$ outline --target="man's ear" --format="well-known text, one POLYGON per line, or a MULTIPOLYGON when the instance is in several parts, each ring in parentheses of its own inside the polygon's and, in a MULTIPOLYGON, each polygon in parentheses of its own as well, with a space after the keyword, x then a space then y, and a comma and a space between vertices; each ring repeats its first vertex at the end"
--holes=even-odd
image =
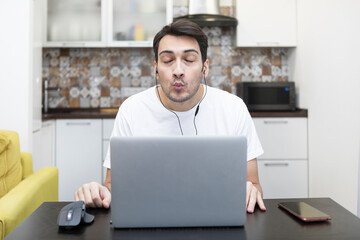
POLYGON ((154 61, 154 74, 157 79, 158 76, 157 63, 158 62, 154 61))
POLYGON ((204 63, 203 64, 203 70, 202 68, 203 72, 203 76, 206 77, 207 77, 207 76, 209 72, 209 59, 206 59, 204 63))

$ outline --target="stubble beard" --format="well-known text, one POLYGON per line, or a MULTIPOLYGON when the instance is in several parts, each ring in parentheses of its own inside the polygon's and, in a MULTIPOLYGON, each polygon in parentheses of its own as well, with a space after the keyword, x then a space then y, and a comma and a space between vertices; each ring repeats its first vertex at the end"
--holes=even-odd
POLYGON ((195 96, 198 91, 200 86, 200 81, 197 85, 193 90, 188 88, 190 86, 181 79, 174 79, 173 81, 168 88, 164 88, 160 83, 163 92, 164 92, 167 98, 173 102, 179 103, 188 101, 189 100, 195 96), (177 94, 177 92, 176 90, 172 91, 176 93, 171 94, 173 93, 170 90, 172 86, 172 83, 176 81, 178 82, 180 81, 183 83, 185 88, 187 88, 186 95, 184 97, 183 92, 181 95, 177 94))

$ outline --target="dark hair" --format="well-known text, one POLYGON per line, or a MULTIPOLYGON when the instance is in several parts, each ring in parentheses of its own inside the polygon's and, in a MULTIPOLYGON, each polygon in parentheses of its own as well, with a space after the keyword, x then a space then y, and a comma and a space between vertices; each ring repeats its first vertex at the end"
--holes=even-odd
POLYGON ((185 19, 181 19, 163 27, 162 30, 158 32, 154 38, 153 43, 153 48, 155 56, 155 61, 158 62, 158 51, 160 40, 167 35, 180 36, 188 36, 196 39, 199 45, 203 63, 206 61, 207 57, 208 40, 207 37, 200 27, 197 24, 185 19))

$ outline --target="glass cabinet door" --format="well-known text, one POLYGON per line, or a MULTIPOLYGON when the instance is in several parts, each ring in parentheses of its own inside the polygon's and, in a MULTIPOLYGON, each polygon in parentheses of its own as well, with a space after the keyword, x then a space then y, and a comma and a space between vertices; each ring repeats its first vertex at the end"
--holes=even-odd
POLYGON ((112 28, 110 34, 111 45, 120 46, 123 44, 125 46, 129 46, 133 45, 138 46, 142 45, 145 46, 152 46, 152 41, 156 33, 169 21, 167 18, 167 3, 170 1, 162 0, 112 0, 112 28))
POLYGON ((103 27, 102 14, 104 6, 104 1, 100 0, 47 0, 46 19, 46 43, 53 42, 101 42, 103 39, 102 35, 103 27))

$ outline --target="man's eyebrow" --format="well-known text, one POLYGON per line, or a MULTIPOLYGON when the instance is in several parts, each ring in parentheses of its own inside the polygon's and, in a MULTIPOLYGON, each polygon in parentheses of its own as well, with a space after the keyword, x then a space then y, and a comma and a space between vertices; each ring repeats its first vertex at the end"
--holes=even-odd
POLYGON ((174 54, 173 53, 175 52, 168 50, 164 50, 160 52, 159 55, 166 53, 174 54))
MULTIPOLYGON (((197 50, 193 49, 188 49, 183 51, 185 52, 183 53, 194 52, 199 55, 199 52, 197 50)), ((174 52, 170 50, 164 50, 160 52, 159 55, 167 53, 172 54, 174 54, 174 52)))
POLYGON ((189 50, 185 50, 184 53, 193 52, 194 52, 199 55, 199 52, 194 49, 187 49, 189 50))

